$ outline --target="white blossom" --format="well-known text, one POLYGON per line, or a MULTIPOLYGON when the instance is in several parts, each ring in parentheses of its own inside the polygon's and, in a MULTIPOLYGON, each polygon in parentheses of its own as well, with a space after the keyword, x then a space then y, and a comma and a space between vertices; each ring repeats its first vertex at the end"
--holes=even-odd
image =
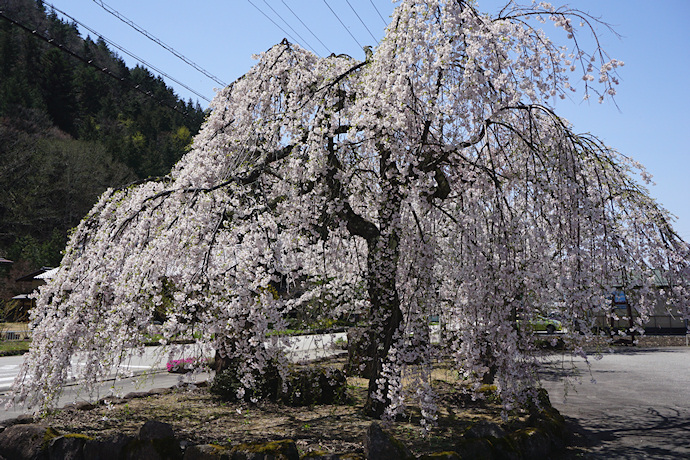
POLYGON ((70 375, 84 381, 90 390, 133 353, 141 353, 155 317, 162 317, 163 344, 182 338, 240 359, 241 398, 269 362, 287 363, 279 341, 268 333, 285 328, 287 314, 321 302, 333 318, 354 312, 366 315, 379 349, 372 402, 386 406, 383 416, 396 417, 413 401, 420 405, 427 427, 434 423, 437 409, 429 371, 439 357, 430 342, 428 316, 440 314, 448 330, 440 352, 451 359, 470 390, 491 376, 508 408, 524 401, 537 384, 534 335, 517 327, 516 317, 532 318, 548 307, 560 311, 569 332, 563 336, 572 352, 583 354, 593 315, 608 314, 606 295, 621 276, 632 276, 642 287, 635 314, 642 318, 650 312, 654 277, 661 273, 673 288, 669 293, 685 309, 688 305, 688 246, 671 231, 670 217, 634 179, 639 166, 591 136, 579 136, 549 108, 549 100, 572 89, 568 73, 581 66, 586 93, 612 94, 613 72, 624 63, 605 57, 601 49, 565 51, 523 20, 534 13, 548 18, 569 34, 577 35, 583 14, 542 3, 528 9, 513 7, 496 19, 479 13, 466 1, 401 0, 384 37, 368 61, 360 63, 346 56, 321 58, 285 41, 260 54, 254 68, 214 98, 208 119, 191 147, 167 178, 105 192, 72 235, 56 277, 41 289, 32 317, 33 346, 14 386, 13 396, 44 408, 52 405, 70 375), (70 358, 83 355, 83 367, 71 369, 70 358), (601 78, 596 83, 588 68, 598 63, 601 78), (286 288, 277 296, 276 284, 286 288))

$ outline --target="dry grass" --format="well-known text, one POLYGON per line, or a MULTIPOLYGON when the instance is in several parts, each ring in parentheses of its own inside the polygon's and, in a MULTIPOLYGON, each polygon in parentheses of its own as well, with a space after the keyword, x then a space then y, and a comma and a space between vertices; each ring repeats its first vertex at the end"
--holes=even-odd
MULTIPOLYGON (((63 432, 80 433, 99 438, 108 438, 120 433, 134 435, 146 420, 157 420, 171 424, 179 438, 192 444, 214 443, 224 445, 255 441, 264 441, 288 438, 294 440, 302 453, 317 450, 332 452, 362 452, 363 435, 373 420, 363 414, 362 409, 366 393, 367 380, 348 377, 349 404, 302 407, 291 407, 266 401, 255 404, 222 402, 213 396, 206 387, 190 389, 175 389, 165 394, 120 400, 88 410, 66 408, 50 415, 45 422, 63 432)), ((514 414, 506 421, 501 418, 501 406, 491 398, 481 401, 473 401, 471 397, 462 393, 453 372, 439 368, 434 375, 434 388, 440 397, 438 425, 426 435, 420 425, 420 410, 416 407, 411 407, 406 418, 395 422, 389 429, 417 454, 450 450, 465 431, 478 420, 489 420, 502 425, 523 423, 524 414, 514 414)))

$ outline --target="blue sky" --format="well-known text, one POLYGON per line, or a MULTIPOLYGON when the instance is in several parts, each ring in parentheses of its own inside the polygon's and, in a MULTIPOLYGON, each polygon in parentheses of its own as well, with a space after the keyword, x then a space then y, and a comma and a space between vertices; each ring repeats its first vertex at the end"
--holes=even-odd
MULTIPOLYGON (((573 99, 555 102, 556 110, 573 123, 576 131, 594 133, 607 144, 642 163, 655 178, 650 192, 660 203, 678 217, 675 228, 684 239, 690 240, 690 153, 686 136, 690 135, 690 92, 687 81, 690 77, 690 28, 686 25, 690 12, 690 0, 665 0, 658 2, 635 0, 573 0, 569 5, 609 22, 622 37, 617 37, 603 28, 599 28, 601 42, 611 57, 624 61, 616 103, 581 102, 581 91, 573 99)), ((208 0, 196 2, 176 0, 102 0, 110 7, 224 82, 229 83, 243 74, 253 65, 252 54, 262 52, 286 37, 321 55, 345 53, 361 60, 364 56, 361 46, 372 45, 383 35, 384 23, 379 14, 387 21, 394 7, 388 0, 208 0), (264 16, 269 15, 283 30, 264 16)), ((110 14, 95 1, 81 0, 49 0, 46 4, 51 4, 210 99, 219 85, 110 14)), ((504 2, 497 0, 478 0, 479 10, 494 13, 504 2)), ((181 97, 197 100, 196 96, 174 82, 167 81, 181 97)), ((545 24, 545 31, 555 39, 559 32, 550 24, 545 24)), ((130 67, 138 62, 115 49, 130 67)), ((202 106, 207 106, 206 100, 198 99, 202 106)))

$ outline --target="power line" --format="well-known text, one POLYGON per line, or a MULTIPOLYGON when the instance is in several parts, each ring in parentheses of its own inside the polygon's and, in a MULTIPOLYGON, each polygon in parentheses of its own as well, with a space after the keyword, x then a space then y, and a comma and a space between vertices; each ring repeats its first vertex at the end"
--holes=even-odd
POLYGON ((126 78, 116 75, 106 67, 99 66, 92 60, 87 59, 79 55, 53 39, 41 34, 35 29, 26 26, 7 16, 0 9, 0 18, 7 20, 11 24, 18 27, 41 40, 53 46, 75 58, 81 62, 129 86, 133 89, 149 97, 162 106, 167 107, 179 113, 186 118, 189 117, 188 113, 179 109, 177 105, 173 105, 156 98, 153 93, 144 89, 139 85, 134 83, 126 78))
POLYGON ((92 0, 106 11, 135 30, 160 46, 184 62, 210 79, 214 81, 223 87, 228 85, 224 82, 181 54, 171 47, 167 45, 144 29, 122 15, 116 10, 106 4, 101 0, 92 0))
POLYGON ((65 16, 95 35, 101 38, 109 44, 126 54, 162 75, 166 78, 176 83, 207 102, 210 102, 210 99, 163 71, 119 45, 73 17, 67 13, 59 9, 50 3, 44 2, 44 4, 50 7, 54 10, 65 16))
POLYGON ((364 22, 355 9, 354 9, 349 0, 345 0, 355 14, 359 20, 368 32, 374 41, 374 43, 377 43, 378 41, 366 24, 364 22))
POLYGON ((387 26, 388 24, 382 15, 379 10, 374 3, 373 0, 370 0, 370 2, 374 8, 384 24, 384 26, 387 26))
POLYGON ((250 0, 246 0, 263 15, 268 19, 277 27, 288 37, 295 43, 297 43, 297 40, 296 40, 284 29, 269 16, 257 6, 250 0))
POLYGON ((334 15, 343 27, 358 45, 360 48, 364 48, 363 47, 355 37, 345 25, 334 10, 332 9, 326 0, 323 0, 326 5, 329 9, 334 15))
POLYGON ((263 1, 287 26, 291 30, 297 35, 300 40, 311 49, 318 55, 314 47, 309 44, 295 29, 291 27, 289 23, 265 0, 263 0, 263 1))
POLYGON ((332 53, 332 52, 312 31, 300 18, 290 7, 285 1, 286 0, 281 0, 282 2, 287 8, 298 20, 311 34, 313 36, 317 39, 322 46, 326 49, 328 53, 332 53))

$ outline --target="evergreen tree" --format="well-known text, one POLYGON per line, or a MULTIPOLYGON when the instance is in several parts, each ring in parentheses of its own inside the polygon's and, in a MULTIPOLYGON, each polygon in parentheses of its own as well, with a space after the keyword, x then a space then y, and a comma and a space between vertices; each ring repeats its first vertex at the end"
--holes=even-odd
MULTIPOLYGON (((53 12, 46 11, 42 2, 31 0, 2 0, 2 14, 11 20, 0 18, 0 187, 4 192, 0 198, 0 256, 13 250, 20 259, 26 251, 16 250, 17 245, 60 247, 53 244, 55 231, 65 242, 68 229, 77 225, 101 192, 107 188, 152 176, 166 175, 187 150, 192 136, 198 132, 205 115, 199 105, 180 100, 163 80, 142 67, 128 69, 123 61, 109 49, 103 38, 80 37, 76 25, 63 21, 53 12), (49 37, 57 44, 82 58, 78 59, 61 49, 41 40, 40 36, 49 37), (138 85, 150 92, 151 98, 133 88, 138 85), (37 34, 29 33, 11 21, 21 24, 37 34), (101 72, 106 67, 117 79, 101 72), (181 107, 178 112, 169 107, 181 107), (91 60, 96 66, 86 65, 91 60)), ((59 250, 52 249, 47 257, 31 257, 34 265, 59 260, 59 250)))

